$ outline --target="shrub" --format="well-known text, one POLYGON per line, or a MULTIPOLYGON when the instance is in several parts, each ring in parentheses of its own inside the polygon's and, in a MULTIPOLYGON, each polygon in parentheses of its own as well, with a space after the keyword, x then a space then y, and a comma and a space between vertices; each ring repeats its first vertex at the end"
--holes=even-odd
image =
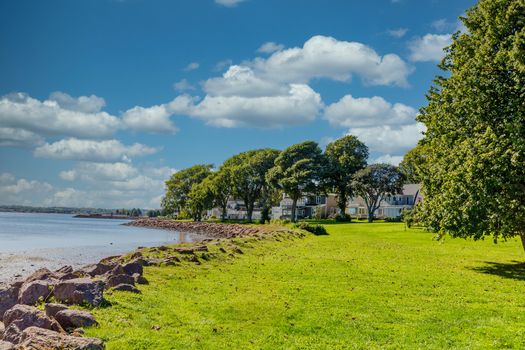
POLYGON ((328 234, 324 226, 317 224, 315 225, 304 222, 300 222, 302 223, 297 223, 292 227, 300 229, 305 230, 314 234, 315 235, 328 235, 328 234))
POLYGON ((338 222, 350 222, 351 220, 351 216, 348 214, 339 214, 335 216, 335 221, 338 222))
POLYGON ((385 217, 384 220, 386 222, 402 222, 402 217, 400 216, 398 217, 385 217))

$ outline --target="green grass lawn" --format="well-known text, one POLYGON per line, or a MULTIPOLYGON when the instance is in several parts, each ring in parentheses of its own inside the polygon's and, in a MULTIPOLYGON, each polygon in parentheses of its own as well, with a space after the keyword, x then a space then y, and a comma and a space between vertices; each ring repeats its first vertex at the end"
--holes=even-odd
POLYGON ((103 338, 107 343, 107 349, 431 349, 525 348, 525 266, 518 263, 525 260, 525 254, 516 240, 495 245, 490 241, 477 242, 448 239, 437 243, 430 234, 416 229, 405 231, 403 223, 353 223, 326 225, 329 236, 308 236, 304 239, 259 241, 243 247, 245 254, 231 257, 226 254, 201 265, 146 268, 145 275, 152 283, 141 287, 142 294, 113 293, 107 297, 113 306, 94 310, 101 326, 87 330, 87 335, 103 338))

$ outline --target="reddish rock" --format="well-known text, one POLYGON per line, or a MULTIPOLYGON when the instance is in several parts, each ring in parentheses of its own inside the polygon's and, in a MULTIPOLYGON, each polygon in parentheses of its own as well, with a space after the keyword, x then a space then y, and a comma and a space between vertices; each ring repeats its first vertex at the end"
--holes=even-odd
POLYGON ((46 316, 44 312, 32 306, 17 304, 6 312, 4 316, 4 322, 6 329, 4 333, 3 340, 5 340, 16 344, 19 340, 20 332, 26 329, 26 328, 34 326, 59 332, 63 332, 62 328, 58 323, 58 322, 46 316))
POLYGON ((22 332, 20 339, 20 344, 18 345, 20 349, 27 349, 36 350, 40 349, 51 350, 104 350, 104 344, 100 339, 92 338, 84 338, 71 336, 35 327, 29 327, 22 332))
POLYGON ((194 253, 194 249, 189 247, 178 247, 180 248, 175 248, 175 249, 178 253, 185 254, 192 254, 194 253))
POLYGON ((0 320, 3 319, 5 311, 6 311, 12 307, 17 304, 18 296, 19 292, 19 288, 13 286, 1 289, 0 290, 0 320))
POLYGON ((206 245, 203 245, 199 246, 193 247, 194 251, 208 251, 208 247, 206 245))
POLYGON ((34 281, 43 280, 51 280, 56 279, 56 275, 48 269, 47 268, 44 268, 37 270, 28 277, 25 281, 26 284, 34 281))
POLYGON ((1 320, 0 322, 0 339, 2 339, 4 331, 5 331, 5 326, 3 322, 1 320))
POLYGON ((106 263, 98 263, 96 264, 87 266, 82 269, 84 272, 92 277, 102 275, 111 270, 114 268, 114 265, 106 263))
POLYGON ((55 274, 62 274, 60 275, 72 273, 74 271, 72 266, 68 265, 66 266, 64 266, 59 269, 55 271, 55 274))
POLYGON ((60 311, 67 310, 68 308, 66 305, 53 303, 47 303, 44 308, 45 310, 45 312, 48 317, 53 317, 60 311))
POLYGON ((88 327, 97 324, 95 317, 90 313, 86 311, 66 309, 58 312, 55 316, 55 318, 61 326, 65 329, 73 329, 81 327, 88 327))
POLYGON ((18 302, 22 304, 31 305, 35 304, 40 300, 46 300, 52 295, 53 285, 50 281, 42 280, 38 280, 27 283, 25 283, 22 287, 19 292, 18 302))
POLYGON ((139 294, 142 292, 132 285, 128 284, 119 284, 112 289, 115 291, 123 291, 135 293, 139 294))
POLYGON ((88 278, 78 278, 60 282, 55 286, 54 293, 55 298, 59 301, 68 304, 81 304, 86 303, 97 307, 103 300, 103 295, 104 283, 101 281, 95 281, 88 278))

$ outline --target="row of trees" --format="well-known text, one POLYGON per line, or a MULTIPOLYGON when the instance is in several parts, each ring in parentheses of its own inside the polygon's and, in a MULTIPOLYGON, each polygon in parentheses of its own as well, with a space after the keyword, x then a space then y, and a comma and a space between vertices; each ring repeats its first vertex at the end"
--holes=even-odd
POLYGON ((404 177, 396 167, 385 164, 378 164, 367 167, 368 148, 354 136, 348 135, 327 145, 324 153, 316 142, 308 141, 293 145, 282 151, 271 149, 262 149, 243 152, 228 159, 214 172, 212 165, 197 165, 177 172, 166 182, 167 190, 162 202, 163 210, 168 213, 178 213, 179 217, 190 217, 197 221, 201 220, 204 212, 213 207, 221 208, 222 220, 226 219, 228 199, 233 198, 243 199, 246 208, 248 221, 252 220, 253 212, 256 205, 261 209, 261 221, 265 222, 269 219, 271 207, 277 203, 282 193, 286 193, 292 201, 291 216, 295 220, 298 199, 307 194, 334 192, 338 195, 338 206, 343 216, 348 198, 357 194, 363 196, 369 209, 369 220, 373 220, 373 215, 383 197, 388 194, 398 194, 402 189, 404 177))

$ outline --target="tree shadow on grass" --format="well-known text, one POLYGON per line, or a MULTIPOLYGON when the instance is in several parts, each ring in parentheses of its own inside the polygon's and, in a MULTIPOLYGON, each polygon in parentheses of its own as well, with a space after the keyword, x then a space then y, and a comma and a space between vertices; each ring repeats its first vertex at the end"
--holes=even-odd
POLYGON ((519 261, 512 261, 508 263, 490 262, 486 261, 484 266, 474 267, 473 266, 472 270, 483 273, 487 274, 496 275, 505 278, 513 279, 518 280, 525 281, 525 262, 519 261))

